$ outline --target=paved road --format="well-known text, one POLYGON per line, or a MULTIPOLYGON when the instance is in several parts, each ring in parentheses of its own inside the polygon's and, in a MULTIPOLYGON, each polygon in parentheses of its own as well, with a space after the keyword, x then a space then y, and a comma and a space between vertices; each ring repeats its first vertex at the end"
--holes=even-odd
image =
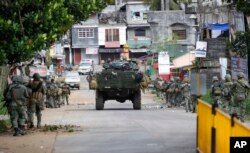
POLYGON ((143 100, 142 98, 143 110, 133 110, 131 101, 123 104, 118 103, 114 101, 108 101, 105 105, 105 110, 96 112, 94 102, 94 91, 87 90, 87 85, 85 81, 85 76, 82 77, 83 82, 80 91, 76 90, 72 92, 74 96, 83 97, 72 100, 74 104, 64 107, 63 115, 62 113, 60 118, 56 118, 50 117, 50 120, 46 123, 51 122, 51 124, 68 124, 79 125, 82 127, 83 131, 67 134, 61 133, 57 135, 54 146, 53 153, 194 153, 196 144, 195 135, 196 137, 196 118, 195 114, 187 113, 182 109, 161 108, 152 100, 153 96, 149 94, 143 94, 143 100))

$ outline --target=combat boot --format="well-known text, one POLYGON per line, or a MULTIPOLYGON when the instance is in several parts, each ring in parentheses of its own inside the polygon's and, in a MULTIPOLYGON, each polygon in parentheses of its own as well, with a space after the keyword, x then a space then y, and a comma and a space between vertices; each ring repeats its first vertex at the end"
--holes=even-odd
POLYGON ((31 122, 30 121, 29 128, 34 128, 34 124, 35 123, 31 122))
POLYGON ((19 136, 20 134, 20 130, 18 128, 14 128, 14 132, 13 136, 19 136))
POLYGON ((37 118, 37 128, 41 128, 41 116, 38 115, 37 118))
POLYGON ((25 127, 24 125, 20 127, 19 132, 21 135, 25 135, 26 134, 25 127))

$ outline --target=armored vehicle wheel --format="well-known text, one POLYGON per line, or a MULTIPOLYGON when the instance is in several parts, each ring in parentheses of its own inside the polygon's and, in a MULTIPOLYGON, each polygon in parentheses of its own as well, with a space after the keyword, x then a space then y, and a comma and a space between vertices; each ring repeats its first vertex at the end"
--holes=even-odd
POLYGON ((96 93, 96 110, 103 110, 104 108, 104 101, 103 97, 102 92, 101 92, 97 90, 96 93))
POLYGON ((140 90, 136 92, 135 93, 133 99, 133 108, 136 110, 140 110, 141 108, 141 94, 140 90))

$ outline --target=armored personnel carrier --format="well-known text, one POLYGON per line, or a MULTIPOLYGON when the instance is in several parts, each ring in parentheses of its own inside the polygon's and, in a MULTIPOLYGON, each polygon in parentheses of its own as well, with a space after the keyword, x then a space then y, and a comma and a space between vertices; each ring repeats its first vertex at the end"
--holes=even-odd
MULTIPOLYGON (((143 81, 143 75, 139 70, 137 63, 133 61, 116 61, 106 64, 104 64, 104 68, 101 73, 96 73, 92 80, 92 86, 90 85, 91 88, 96 90, 96 110, 103 110, 104 108, 105 101, 110 100, 115 100, 119 102, 123 103, 127 100, 128 100, 132 101, 134 109, 139 110, 141 109, 141 84, 143 81)), ((91 80, 90 83, 91 85, 91 80)))

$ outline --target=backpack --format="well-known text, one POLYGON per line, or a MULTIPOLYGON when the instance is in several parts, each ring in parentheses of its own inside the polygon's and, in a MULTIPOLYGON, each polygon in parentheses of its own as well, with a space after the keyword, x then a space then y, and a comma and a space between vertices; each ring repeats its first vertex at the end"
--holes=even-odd
POLYGON ((221 92, 222 92, 220 87, 218 86, 214 86, 213 89, 213 94, 217 96, 221 94, 221 92))

